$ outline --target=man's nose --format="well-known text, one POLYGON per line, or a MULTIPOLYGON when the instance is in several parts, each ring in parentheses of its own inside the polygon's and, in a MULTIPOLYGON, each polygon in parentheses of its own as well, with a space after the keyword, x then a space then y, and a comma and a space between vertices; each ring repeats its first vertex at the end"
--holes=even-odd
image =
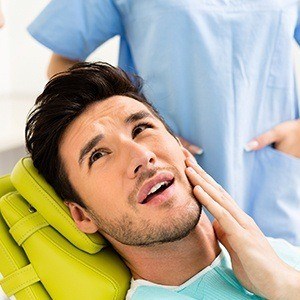
POLYGON ((129 152, 129 165, 127 171, 127 173, 128 177, 132 179, 136 177, 139 173, 148 169, 152 169, 156 162, 156 156, 151 150, 144 146, 136 143, 131 143, 131 145, 126 145, 128 146, 127 148, 129 152))

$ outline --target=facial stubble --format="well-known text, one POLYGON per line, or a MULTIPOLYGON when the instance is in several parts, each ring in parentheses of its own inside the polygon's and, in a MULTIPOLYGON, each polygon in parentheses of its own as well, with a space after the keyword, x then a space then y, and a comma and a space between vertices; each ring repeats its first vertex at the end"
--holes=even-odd
MULTIPOLYGON (((185 186, 184 193, 188 199, 187 204, 182 207, 173 207, 174 199, 170 199, 161 205, 161 209, 166 209, 170 211, 173 209, 180 209, 173 218, 169 217, 173 214, 166 214, 166 217, 158 224, 153 224, 150 219, 144 219, 137 215, 125 213, 121 218, 109 219, 105 219, 101 217, 92 208, 87 208, 91 217, 98 227, 100 232, 102 232, 121 243, 127 245, 141 247, 148 247, 161 244, 174 242, 180 240, 189 235, 192 230, 196 227, 200 219, 202 210, 202 206, 196 198, 194 197, 191 185, 188 183, 183 186, 185 186)), ((131 197, 129 197, 129 202, 136 214, 140 213, 133 204, 131 197)), ((172 171, 179 179, 180 177, 178 170, 172 167, 172 171)), ((150 172, 148 176, 153 176, 154 174, 150 172)), ((141 176, 143 181, 145 176, 141 176)))

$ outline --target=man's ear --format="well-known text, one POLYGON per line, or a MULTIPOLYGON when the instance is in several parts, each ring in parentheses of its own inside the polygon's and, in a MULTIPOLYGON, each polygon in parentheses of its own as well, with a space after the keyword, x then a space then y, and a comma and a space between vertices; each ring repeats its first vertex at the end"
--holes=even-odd
POLYGON ((78 229, 83 232, 89 234, 94 233, 98 231, 98 227, 85 208, 74 202, 70 202, 66 201, 64 203, 67 205, 70 211, 72 217, 78 229))

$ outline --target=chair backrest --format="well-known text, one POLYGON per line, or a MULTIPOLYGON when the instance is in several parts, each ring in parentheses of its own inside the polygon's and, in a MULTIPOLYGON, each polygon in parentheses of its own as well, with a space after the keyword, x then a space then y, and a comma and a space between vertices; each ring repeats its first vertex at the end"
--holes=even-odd
POLYGON ((1 257, 0 264, 0 271, 4 277, 0 282, 3 289, 8 295, 15 295, 17 299, 103 299, 124 299, 129 286, 130 274, 125 265, 114 250, 107 244, 103 237, 98 234, 87 235, 78 230, 73 221, 67 208, 52 188, 38 172, 34 167, 31 158, 23 158, 17 164, 11 174, 0 178, 0 253, 1 257))

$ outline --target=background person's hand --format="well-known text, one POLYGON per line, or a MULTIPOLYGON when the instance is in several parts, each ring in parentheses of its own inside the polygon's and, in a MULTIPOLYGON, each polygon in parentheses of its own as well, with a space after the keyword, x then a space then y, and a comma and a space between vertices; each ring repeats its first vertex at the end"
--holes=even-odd
POLYGON ((187 166, 186 173, 191 183, 194 187, 194 192, 195 196, 208 210, 215 218, 213 226, 218 239, 225 247, 230 255, 234 273, 243 286, 251 292, 269 299, 299 299, 300 281, 300 273, 289 266, 278 257, 266 238, 252 219, 240 209, 228 193, 207 174, 195 161, 191 155, 186 162, 187 166))
POLYGON ((245 147, 245 150, 248 151, 259 150, 271 144, 274 144, 274 148, 284 153, 291 155, 295 157, 300 158, 300 120, 291 120, 293 121, 288 121, 280 124, 263 134, 250 141, 245 147))
POLYGON ((201 155, 203 153, 203 149, 197 146, 192 144, 182 137, 181 136, 177 136, 177 137, 183 146, 185 148, 191 153, 194 155, 201 155))

